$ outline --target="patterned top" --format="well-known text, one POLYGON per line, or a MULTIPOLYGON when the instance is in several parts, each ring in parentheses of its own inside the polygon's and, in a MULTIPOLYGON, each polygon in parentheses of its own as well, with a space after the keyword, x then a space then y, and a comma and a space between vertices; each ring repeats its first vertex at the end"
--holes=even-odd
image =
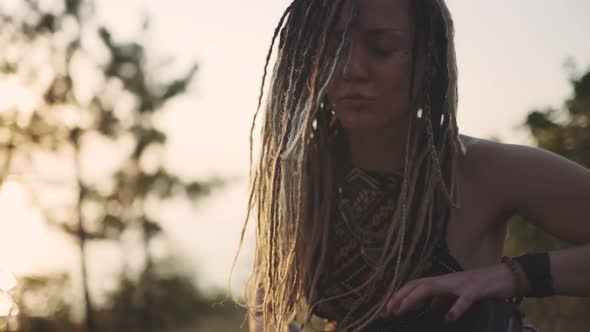
MULTIPOLYGON (((395 210, 398 197, 400 193, 403 176, 392 172, 371 171, 353 167, 345 175, 340 183, 331 226, 328 259, 325 271, 319 281, 317 290, 321 298, 329 298, 351 290, 361 285, 374 270, 375 263, 380 252, 378 248, 385 239, 385 229, 395 210)), ((419 309, 408 313, 401 317, 394 316, 377 320, 365 331, 401 331, 408 332, 429 330, 443 323, 444 319, 440 313, 431 312, 427 305, 419 309)), ((459 263, 450 255, 444 239, 435 249, 423 276, 434 276, 463 270, 459 263)), ((357 292, 346 296, 331 300, 318 305, 314 313, 333 322, 341 319, 353 310, 353 304, 361 297, 357 292)), ((379 299, 375 297, 385 293, 386 282, 381 282, 376 290, 374 297, 364 302, 355 312, 364 313, 379 299)), ((391 280, 394 270, 393 268, 385 272, 383 280, 391 280)), ((408 254, 404 253, 403 258, 408 259, 408 254)))

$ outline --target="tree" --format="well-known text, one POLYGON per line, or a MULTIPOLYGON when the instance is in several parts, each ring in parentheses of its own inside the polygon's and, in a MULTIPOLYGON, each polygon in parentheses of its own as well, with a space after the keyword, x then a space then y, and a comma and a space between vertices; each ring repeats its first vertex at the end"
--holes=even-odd
MULTIPOLYGON (((224 295, 220 292, 215 295, 205 295, 194 284, 192 274, 186 268, 186 263, 172 256, 154 262, 151 281, 153 291, 151 295, 154 302, 158 304, 158 310, 154 310, 150 329, 142 328, 137 317, 139 312, 144 311, 143 306, 137 299, 138 289, 141 285, 123 274, 118 281, 118 287, 107 294, 106 304, 95 309, 96 327, 102 331, 117 332, 147 331, 151 330, 162 331, 229 331, 248 330, 240 327, 243 317, 243 309, 233 305, 219 305, 224 295)), ((48 274, 23 277, 19 282, 19 286, 12 290, 10 294, 16 304, 13 309, 18 312, 18 325, 10 324, 10 331, 29 332, 39 331, 48 332, 76 332, 81 331, 80 323, 72 319, 70 314, 72 305, 70 277, 66 274, 48 274)), ((0 331, 9 331, 4 322, 0 326, 0 331)))
MULTIPOLYGON (((193 65, 176 77, 161 79, 172 76, 164 61, 154 58, 145 43, 116 41, 107 27, 100 26, 95 18, 92 2, 83 0, 59 0, 48 6, 46 1, 25 0, 13 14, 0 10, 0 76, 16 81, 30 91, 35 100, 30 110, 14 107, 9 110, 0 110, 0 142, 4 158, 1 164, 0 185, 8 174, 17 179, 16 175, 39 171, 36 163, 40 154, 58 154, 66 169, 69 164, 72 171, 65 183, 58 183, 74 194, 69 206, 46 206, 39 194, 45 183, 21 181, 38 200, 38 208, 42 209, 48 222, 58 227, 77 241, 79 249, 87 332, 97 331, 88 283, 86 253, 88 241, 109 240, 120 241, 122 232, 132 229, 140 230, 145 257, 145 263, 137 291, 143 305, 138 318, 143 329, 151 327, 151 282, 153 265, 150 243, 162 230, 158 220, 147 212, 147 207, 167 199, 181 196, 194 201, 223 182, 217 179, 198 181, 183 179, 167 170, 162 161, 167 136, 154 125, 154 117, 163 110, 167 102, 188 91, 198 66, 193 65), (102 160, 93 160, 93 142, 105 142, 125 155, 110 173, 97 179, 88 176, 88 171, 102 160)), ((149 34, 149 22, 146 18, 139 41, 149 34)))
POLYGON ((19 286, 12 293, 12 297, 15 301, 15 306, 19 312, 18 315, 18 331, 74 331, 78 330, 77 325, 70 318, 71 303, 67 300, 70 294, 70 277, 66 274, 53 274, 51 275, 37 275, 24 277, 19 280, 19 286))
POLYGON ((565 103, 563 109, 548 108, 544 110, 534 110, 528 114, 525 123, 536 143, 540 147, 556 153, 580 164, 588 168, 590 167, 590 71, 579 77, 573 77, 570 79, 573 90, 573 95, 565 103))

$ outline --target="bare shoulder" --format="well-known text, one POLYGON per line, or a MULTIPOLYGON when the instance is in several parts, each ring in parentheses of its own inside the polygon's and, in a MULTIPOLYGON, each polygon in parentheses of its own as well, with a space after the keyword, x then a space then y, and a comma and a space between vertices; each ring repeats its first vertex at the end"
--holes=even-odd
POLYGON ((486 139, 460 134, 460 138, 464 145, 467 153, 459 158, 459 166, 463 171, 473 175, 477 175, 479 171, 483 171, 483 167, 487 160, 485 159, 492 157, 493 160, 493 155, 498 153, 499 144, 501 143, 486 139))
POLYGON ((578 228, 583 222, 587 230, 590 213, 588 198, 590 194, 590 170, 572 161, 544 149, 524 145, 504 143, 469 136, 461 135, 461 139, 466 147, 466 154, 460 158, 459 169, 469 181, 477 181, 478 187, 485 188, 487 198, 493 200, 499 209, 522 215, 529 221, 537 224, 560 238, 576 242, 590 241, 590 230, 581 233, 578 228), (569 218, 567 222, 563 218, 569 218))
POLYGON ((512 149, 512 148, 500 142, 461 134, 460 137, 465 147, 466 153, 459 158, 459 168, 461 173, 464 178, 480 183, 484 182, 496 182, 496 177, 504 177, 506 174, 494 171, 498 169, 501 160, 506 163, 505 157, 506 149, 512 149))
POLYGON ((505 189, 498 185, 506 174, 502 174, 494 163, 501 159, 502 149, 501 145, 502 143, 490 140, 461 134, 460 137, 465 149, 465 154, 460 156, 458 162, 460 184, 464 189, 464 194, 471 196, 472 204, 489 206, 492 215, 508 215, 512 213, 505 203, 501 198, 500 192, 505 189))
POLYGON ((460 167, 469 174, 488 179, 486 182, 498 183, 513 182, 519 183, 518 179, 523 176, 528 179, 534 178, 539 181, 541 176, 546 182, 553 179, 568 180, 567 174, 572 175, 569 179, 585 180, 590 171, 585 167, 554 153, 544 149, 525 145, 506 143, 464 135, 459 135, 466 148, 466 154, 460 158, 460 167))

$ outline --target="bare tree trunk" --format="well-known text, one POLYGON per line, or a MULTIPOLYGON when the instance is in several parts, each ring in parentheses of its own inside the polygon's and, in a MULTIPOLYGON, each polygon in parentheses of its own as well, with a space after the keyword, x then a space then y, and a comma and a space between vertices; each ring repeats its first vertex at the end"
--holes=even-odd
POLYGON ((81 275, 84 299, 85 313, 85 326, 86 332, 97 332, 94 316, 94 312, 89 292, 86 253, 86 245, 87 233, 84 227, 84 219, 82 211, 82 204, 86 197, 86 189, 81 179, 80 151, 79 146, 79 131, 77 131, 72 135, 75 152, 75 164, 78 187, 78 197, 76 209, 78 240, 80 253, 81 275))
POLYGON ((149 331, 154 327, 152 313, 153 315, 152 306, 152 284, 153 262, 150 249, 150 236, 149 232, 146 228, 145 221, 142 221, 143 245, 145 256, 145 265, 142 277, 142 294, 143 304, 142 309, 140 312, 140 325, 143 331, 149 331))
POLYGON ((145 213, 145 197, 140 197, 138 198, 140 217, 140 229, 142 237, 142 243, 145 256, 144 269, 142 274, 140 292, 141 290, 141 297, 143 301, 142 308, 139 313, 140 328, 144 331, 151 331, 155 326, 155 320, 153 316, 155 313, 153 309, 153 264, 154 266, 153 259, 151 254, 150 245, 153 234, 151 232, 149 221, 145 213))
POLYGON ((84 297, 85 313, 85 324, 86 332, 95 332, 97 331, 94 318, 94 312, 89 292, 88 281, 87 266, 85 248, 86 241, 85 236, 85 231, 82 225, 82 219, 79 219, 79 240, 80 260, 82 276, 82 284, 84 297))

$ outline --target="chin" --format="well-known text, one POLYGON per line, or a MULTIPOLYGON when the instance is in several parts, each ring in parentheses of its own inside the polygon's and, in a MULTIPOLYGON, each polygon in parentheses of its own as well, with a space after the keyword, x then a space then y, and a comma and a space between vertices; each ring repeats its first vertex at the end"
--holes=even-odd
POLYGON ((365 121, 358 121, 356 120, 348 121, 340 119, 340 122, 343 128, 350 129, 375 129, 383 126, 376 123, 365 121))
POLYGON ((347 129, 375 129, 383 127, 392 120, 385 117, 380 116, 374 112, 366 111, 347 110, 345 111, 337 112, 336 117, 339 121, 342 126, 347 129))

